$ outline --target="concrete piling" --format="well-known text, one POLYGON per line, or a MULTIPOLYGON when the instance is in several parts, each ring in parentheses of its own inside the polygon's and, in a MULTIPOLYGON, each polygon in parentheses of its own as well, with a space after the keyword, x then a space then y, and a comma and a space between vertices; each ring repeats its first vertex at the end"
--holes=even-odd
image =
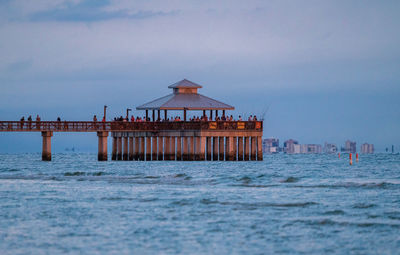
POLYGON ((122 137, 120 136, 118 137, 117 138, 117 160, 122 160, 122 137))
POLYGON ((212 137, 213 147, 212 145, 213 149, 212 153, 213 155, 212 160, 215 161, 219 160, 218 159, 218 137, 212 137))
POLYGON ((262 161, 263 159, 262 143, 262 138, 263 137, 259 136, 257 138, 257 161, 262 161))
POLYGON ((42 161, 51 161, 52 156, 51 155, 51 137, 53 136, 53 132, 51 131, 44 131, 40 132, 42 133, 42 161))
POLYGON ((189 159, 189 141, 188 137, 184 136, 183 139, 183 147, 182 158, 184 161, 188 161, 189 159))
POLYGON ((219 139, 219 158, 218 156, 219 161, 224 161, 224 137, 220 136, 219 139))
POLYGON ((129 139, 129 153, 128 151, 129 156, 128 156, 130 161, 134 160, 134 137, 130 136, 129 139))
POLYGON ((207 161, 211 161, 212 159, 212 150, 211 137, 206 137, 206 159, 207 161))
POLYGON ((243 137, 238 137, 238 161, 243 161, 243 137))
POLYGON ((157 157, 159 161, 162 161, 163 159, 163 137, 159 136, 161 137, 158 137, 158 150, 157 157))
POLYGON ((98 140, 98 161, 107 161, 107 142, 108 132, 106 131, 99 131, 97 132, 98 140))
POLYGON ((113 136, 112 145, 112 160, 117 160, 117 137, 113 136))
POLYGON ((145 159, 145 137, 140 137, 140 146, 139 159, 140 161, 144 161, 145 159))
POLYGON ((149 161, 151 160, 151 138, 152 137, 148 136, 146 138, 146 159, 144 160, 149 161))
POLYGON ((250 137, 245 137, 244 140, 244 161, 248 161, 250 158, 250 137))
POLYGON ((176 159, 177 161, 181 161, 182 159, 182 145, 181 141, 182 139, 179 135, 176 139, 176 159))
POLYGON ((255 161, 256 159, 257 146, 256 137, 253 137, 252 135, 251 140, 251 156, 250 156, 252 161, 255 161))
POLYGON ((140 143, 140 141, 139 137, 134 137, 135 142, 134 149, 135 147, 134 152, 134 159, 135 161, 139 160, 140 143))
POLYGON ((128 138, 129 137, 125 136, 123 138, 123 160, 126 161, 129 159, 128 152, 128 138))
POLYGON ((154 136, 152 138, 151 136, 152 142, 152 156, 151 156, 153 161, 154 161, 158 160, 157 153, 158 153, 157 146, 157 138, 158 137, 154 136))
POLYGON ((176 143, 175 140, 176 140, 174 136, 170 137, 170 160, 175 160, 176 143))

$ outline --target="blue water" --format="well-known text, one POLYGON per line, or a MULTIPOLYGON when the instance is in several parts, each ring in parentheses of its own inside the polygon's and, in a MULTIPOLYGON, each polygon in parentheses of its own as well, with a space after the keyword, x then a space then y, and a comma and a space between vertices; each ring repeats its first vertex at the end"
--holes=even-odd
POLYGON ((262 162, 96 162, 96 154, 54 154, 52 162, 41 162, 41 154, 27 154, 11 155, 1 154, 0 160, 0 254, 223 254, 400 254, 400 156, 387 154, 361 155, 360 162, 350 166, 346 155, 339 160, 336 155, 266 155, 262 162))

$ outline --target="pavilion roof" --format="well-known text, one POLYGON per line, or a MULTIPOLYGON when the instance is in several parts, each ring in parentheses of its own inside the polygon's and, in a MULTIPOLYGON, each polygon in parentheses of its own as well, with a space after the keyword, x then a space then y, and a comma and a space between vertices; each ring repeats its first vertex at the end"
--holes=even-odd
MULTIPOLYGON (((137 110, 197 110, 234 110, 234 107, 219 101, 197 93, 173 93, 157 99, 136 107, 137 110)), ((169 88, 201 88, 201 86, 185 79, 179 82, 169 86, 169 88)))

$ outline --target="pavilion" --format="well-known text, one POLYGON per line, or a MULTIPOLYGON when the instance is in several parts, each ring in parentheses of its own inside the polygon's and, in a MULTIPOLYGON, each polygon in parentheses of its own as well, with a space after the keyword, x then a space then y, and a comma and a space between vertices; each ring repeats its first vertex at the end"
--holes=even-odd
POLYGON ((167 110, 182 110, 184 116, 183 120, 186 121, 187 111, 194 110, 203 111, 203 116, 207 115, 206 114, 206 110, 210 110, 210 116, 209 114, 210 121, 213 117, 213 110, 215 110, 215 116, 218 117, 218 110, 222 110, 222 115, 225 116, 225 110, 234 110, 234 107, 203 95, 199 94, 197 90, 203 86, 197 84, 186 79, 180 81, 167 87, 173 89, 173 93, 144 104, 135 108, 138 110, 146 110, 146 120, 148 117, 148 111, 152 109, 152 120, 155 121, 155 111, 157 110, 158 114, 158 118, 160 121, 160 111, 164 110, 165 115, 164 119, 167 120, 167 110))

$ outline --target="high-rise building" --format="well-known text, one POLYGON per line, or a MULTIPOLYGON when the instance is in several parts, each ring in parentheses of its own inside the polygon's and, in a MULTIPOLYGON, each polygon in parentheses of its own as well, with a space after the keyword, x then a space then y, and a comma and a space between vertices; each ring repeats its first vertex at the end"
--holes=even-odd
POLYGON ((264 152, 268 154, 277 153, 279 152, 279 139, 275 138, 268 138, 263 140, 263 148, 264 152))
POLYGON ((341 150, 342 152, 349 153, 356 153, 357 149, 356 151, 356 142, 355 142, 348 140, 345 143, 345 147, 342 147, 341 150))
POLYGON ((334 144, 329 143, 325 142, 324 148, 324 152, 327 153, 337 153, 338 150, 336 145, 334 144))
POLYGON ((318 144, 303 144, 301 148, 301 153, 308 154, 317 154, 322 153, 322 146, 318 144))
POLYGON ((374 153, 374 145, 372 144, 365 143, 361 145, 361 153, 366 154, 370 154, 374 153))
POLYGON ((295 152, 294 145, 296 144, 297 146, 298 142, 298 141, 291 139, 290 139, 284 142, 284 152, 290 154, 296 153, 295 152))

